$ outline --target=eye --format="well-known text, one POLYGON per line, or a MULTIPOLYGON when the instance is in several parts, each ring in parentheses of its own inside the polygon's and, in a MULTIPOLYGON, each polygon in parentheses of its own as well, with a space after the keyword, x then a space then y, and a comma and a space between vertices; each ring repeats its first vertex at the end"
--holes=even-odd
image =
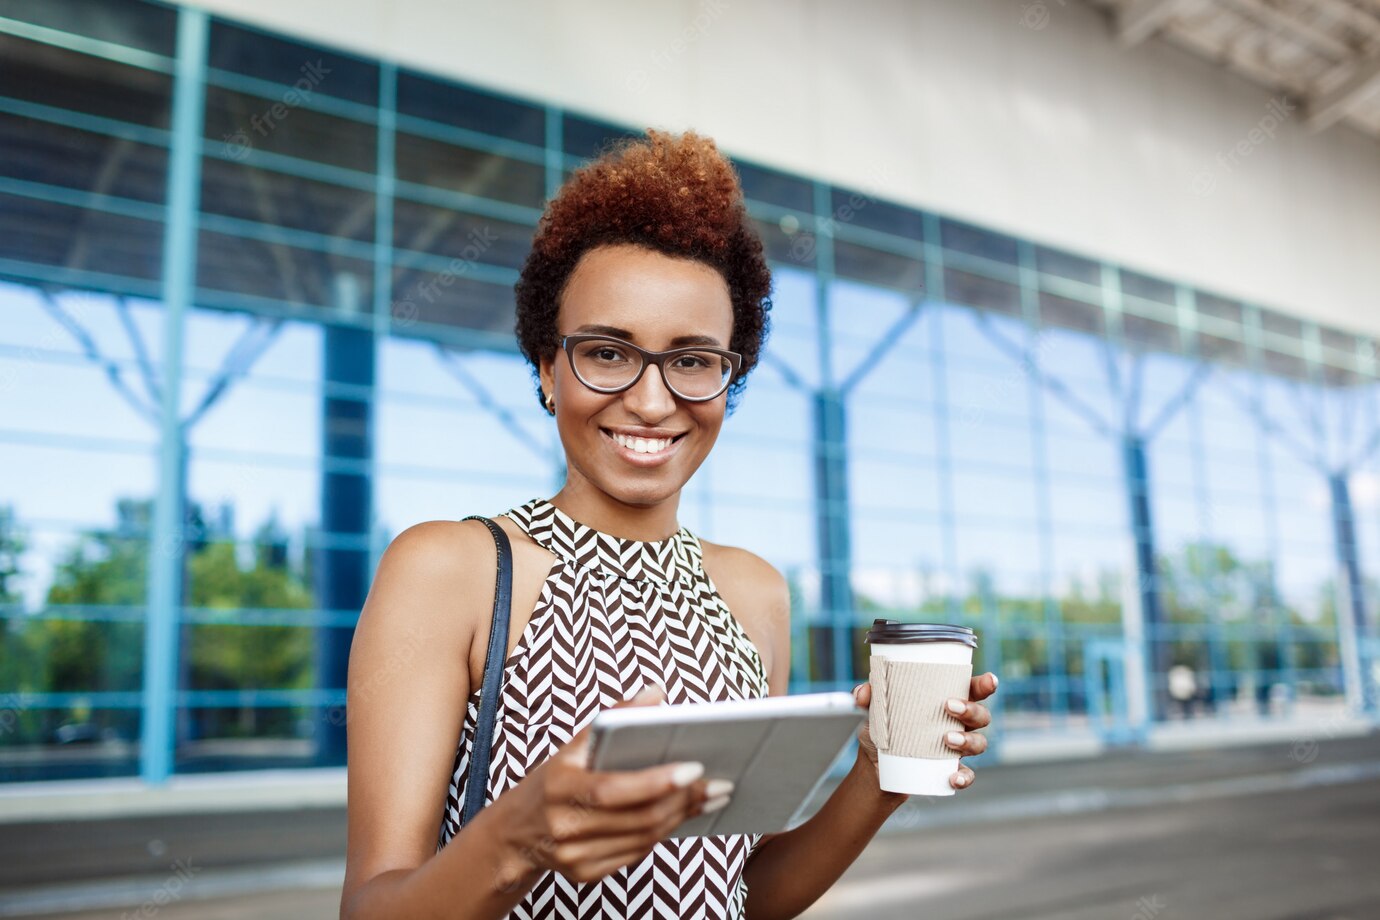
POLYGON ((603 363, 614 363, 627 361, 628 357, 623 351, 615 346, 607 344, 597 344, 592 346, 585 353, 585 357, 603 363))

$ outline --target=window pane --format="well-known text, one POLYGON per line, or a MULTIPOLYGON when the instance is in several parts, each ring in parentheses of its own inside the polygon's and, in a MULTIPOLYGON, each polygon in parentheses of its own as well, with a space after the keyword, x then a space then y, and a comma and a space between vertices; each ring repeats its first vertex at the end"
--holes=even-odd
MULTIPOLYGON (((9 258, 67 271, 99 272, 115 277, 152 281, 160 277, 163 228, 160 223, 33 199, 0 194, 0 249, 9 258)), ((129 285, 126 290, 138 289, 136 285, 129 285)))
POLYGON ((480 151, 406 133, 401 131, 396 137, 396 172, 400 180, 430 187, 503 201, 539 209, 544 199, 545 170, 542 166, 505 157, 493 152, 480 151))
POLYGON ((0 175, 37 183, 159 204, 164 201, 166 190, 166 150, 130 140, 0 113, 0 175))
POLYGON ((397 104, 399 113, 447 125, 540 146, 545 142, 545 113, 543 107, 403 70, 398 73, 397 104))
POLYGON ((176 10, 171 6, 134 0, 67 0, 43 2, 28 0, 0 0, 0 17, 33 23, 44 27, 169 56, 173 56, 176 31, 176 10))
POLYGON ((370 243, 374 236, 374 194, 370 192, 255 168, 246 164, 208 158, 203 161, 202 174, 201 208, 205 213, 218 214, 269 225, 303 230, 328 236, 370 243))
POLYGON ((209 85, 206 94, 204 138, 222 144, 225 155, 241 159, 259 151, 364 172, 374 171, 377 151, 374 126, 312 109, 280 98, 266 98, 209 85))
POLYGON ((208 66, 292 87, 297 86, 306 98, 318 93, 366 105, 378 105, 378 65, 333 49, 303 43, 251 28, 212 19, 208 66))
POLYGON ((156 128, 168 128, 171 100, 171 77, 166 74, 0 33, 0 60, 5 62, 4 95, 28 102, 156 128))

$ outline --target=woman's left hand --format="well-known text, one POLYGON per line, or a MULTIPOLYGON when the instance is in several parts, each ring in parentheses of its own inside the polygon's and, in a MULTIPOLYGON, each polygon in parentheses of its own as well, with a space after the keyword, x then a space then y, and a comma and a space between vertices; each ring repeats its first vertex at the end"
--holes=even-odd
MULTIPOLYGON (((981 754, 987 749, 988 743, 986 736, 975 732, 990 725, 991 715, 989 709, 978 702, 989 697, 996 691, 998 682, 995 674, 988 672, 970 679, 969 700, 950 700, 950 713, 970 731, 964 732, 951 732, 946 735, 946 745, 958 752, 960 756, 981 754), (953 707, 956 702, 958 710, 953 707)), ((870 736, 870 718, 861 728, 859 734, 859 758, 866 757, 875 772, 878 764, 876 747, 870 736)), ((958 789, 971 787, 975 777, 974 772, 960 761, 959 771, 950 777, 950 784, 958 789)), ((870 708, 871 696, 870 682, 865 682, 854 689, 854 696, 864 708, 870 708)))

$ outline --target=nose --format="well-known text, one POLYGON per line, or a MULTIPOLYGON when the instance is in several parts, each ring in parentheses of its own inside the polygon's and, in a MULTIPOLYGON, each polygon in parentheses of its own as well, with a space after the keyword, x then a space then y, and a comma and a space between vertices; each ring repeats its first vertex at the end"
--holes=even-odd
POLYGON ((676 411, 676 396, 667 386, 661 367, 648 365, 644 370, 640 380, 623 393, 625 405, 639 417, 645 420, 663 419, 676 411))

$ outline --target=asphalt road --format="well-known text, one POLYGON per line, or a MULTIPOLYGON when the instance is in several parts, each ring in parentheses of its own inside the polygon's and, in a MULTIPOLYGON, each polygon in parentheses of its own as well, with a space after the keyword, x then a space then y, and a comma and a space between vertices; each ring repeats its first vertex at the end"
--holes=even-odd
POLYGON ((940 829, 876 840, 833 889, 803 916, 818 920, 853 917, 941 920, 1149 920, 1153 918, 1202 918, 1212 920, 1361 920, 1380 916, 1380 780, 1166 805, 940 829))
MULTIPOLYGON (((1242 750, 1164 754, 1128 753, 1091 762, 994 767, 980 773, 980 785, 949 800, 924 800, 881 834, 839 882, 803 916, 815 920, 856 917, 940 920, 1078 920, 1185 918, 1272 920, 1360 920, 1380 915, 1380 734, 1366 739, 1335 740, 1301 757, 1287 744, 1242 750)), ((157 819, 158 840, 136 819, 107 825, 84 846, 74 846, 73 823, 38 834, 42 827, 0 829, 0 915, 7 895, 54 883, 65 871, 68 885, 97 884, 93 876, 122 866, 139 905, 107 910, 42 914, 50 919, 158 917, 162 920, 305 920, 337 916, 342 829, 337 812, 283 814, 267 824, 208 823, 204 818, 157 819), (159 890, 174 888, 176 853, 198 853, 205 867, 195 886, 219 886, 226 896, 192 899, 173 892, 167 903, 153 904, 159 890), (280 890, 246 894, 244 888, 261 887, 275 866, 285 869, 280 890)))

